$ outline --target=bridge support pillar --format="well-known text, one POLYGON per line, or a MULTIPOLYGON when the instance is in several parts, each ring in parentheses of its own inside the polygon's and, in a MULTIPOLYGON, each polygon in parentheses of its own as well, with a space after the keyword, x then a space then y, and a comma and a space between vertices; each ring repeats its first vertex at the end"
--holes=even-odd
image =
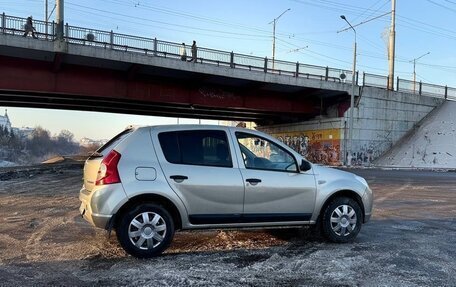
POLYGON ((68 44, 64 39, 62 40, 57 40, 57 38, 54 42, 54 52, 59 53, 67 53, 68 51, 68 44))

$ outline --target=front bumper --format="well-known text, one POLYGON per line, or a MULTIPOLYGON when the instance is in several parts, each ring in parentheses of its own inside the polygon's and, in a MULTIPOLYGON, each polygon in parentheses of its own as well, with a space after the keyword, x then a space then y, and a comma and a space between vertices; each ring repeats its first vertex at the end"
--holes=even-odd
POLYGON ((362 198, 364 209, 364 218, 363 222, 366 223, 370 220, 372 214, 373 206, 373 194, 372 190, 368 187, 367 187, 362 198))

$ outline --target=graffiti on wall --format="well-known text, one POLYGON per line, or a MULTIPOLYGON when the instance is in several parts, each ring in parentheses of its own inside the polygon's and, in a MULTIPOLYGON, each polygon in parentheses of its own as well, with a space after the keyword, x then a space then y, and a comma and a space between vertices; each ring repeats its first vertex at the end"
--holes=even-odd
POLYGON ((296 132, 273 133, 271 134, 292 148, 310 161, 315 163, 319 163, 327 165, 341 165, 341 129, 327 129, 325 130, 316 130, 296 132))

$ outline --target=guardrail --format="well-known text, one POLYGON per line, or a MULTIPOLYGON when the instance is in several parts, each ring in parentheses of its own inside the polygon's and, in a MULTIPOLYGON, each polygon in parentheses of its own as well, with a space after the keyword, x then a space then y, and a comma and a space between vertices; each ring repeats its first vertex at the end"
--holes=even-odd
MULTIPOLYGON (((271 59, 201 47, 198 47, 198 52, 197 62, 201 63, 227 67, 289 76, 350 84, 352 83, 352 71, 341 69, 277 60, 273 63, 271 59)), ((66 24, 64 28, 64 38, 68 43, 100 47, 107 49, 119 50, 127 52, 140 53, 147 55, 177 59, 181 59, 180 52, 183 44, 142 37, 129 35, 87 28, 72 26, 66 24)), ((456 99, 456 88, 401 79, 397 77, 395 90, 399 91, 435 97, 456 99)), ((1 34, 24 35, 25 18, 11 16, 1 13, 0 30, 1 34)), ((361 82, 357 71, 355 78, 355 85, 369 86, 387 89, 388 76, 365 73, 363 72, 361 82)), ((56 23, 33 20, 37 38, 41 40, 55 41, 56 23)), ((191 60, 191 46, 186 46, 187 59, 191 60)))

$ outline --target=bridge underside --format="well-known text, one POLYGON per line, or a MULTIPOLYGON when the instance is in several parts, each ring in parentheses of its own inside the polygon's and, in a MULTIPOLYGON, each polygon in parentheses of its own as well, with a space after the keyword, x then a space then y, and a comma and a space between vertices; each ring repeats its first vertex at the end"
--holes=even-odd
POLYGON ((2 46, 0 50, 0 104, 10 106, 95 111, 147 115, 215 119, 254 121, 260 124, 268 124, 301 121, 326 113, 327 107, 337 105, 346 106, 348 94, 343 92, 267 83, 157 67, 42 51, 2 46))

